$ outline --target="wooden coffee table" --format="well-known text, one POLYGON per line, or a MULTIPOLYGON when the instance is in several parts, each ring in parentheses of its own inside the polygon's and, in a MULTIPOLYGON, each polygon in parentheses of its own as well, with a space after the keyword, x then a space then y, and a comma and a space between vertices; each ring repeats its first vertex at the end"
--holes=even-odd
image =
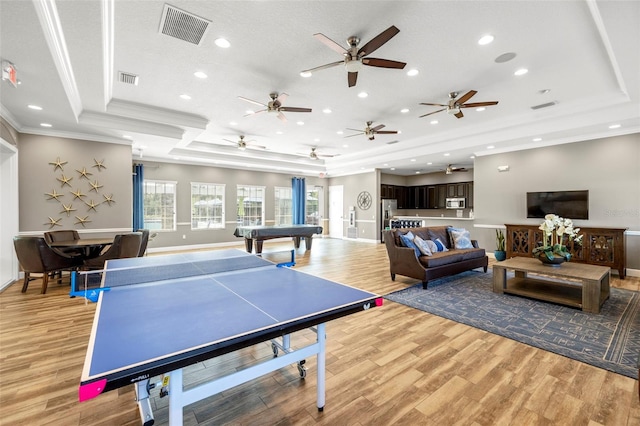
POLYGON ((580 308, 585 312, 598 313, 605 300, 609 298, 610 290, 610 268, 601 266, 585 264, 566 262, 558 266, 545 265, 535 258, 517 257, 493 264, 493 291, 497 293, 507 293, 570 306, 580 308), (507 280, 506 273, 508 269, 514 271, 515 277, 507 280), (535 278, 529 277, 528 273, 536 274, 535 278))

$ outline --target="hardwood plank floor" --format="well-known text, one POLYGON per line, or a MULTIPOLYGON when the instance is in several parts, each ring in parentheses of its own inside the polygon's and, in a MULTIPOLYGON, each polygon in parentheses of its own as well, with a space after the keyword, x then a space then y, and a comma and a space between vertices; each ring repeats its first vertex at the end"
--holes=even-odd
MULTIPOLYGON (((316 409, 315 358, 307 361, 308 374, 305 380, 299 379, 296 367, 285 368, 192 405, 185 410, 185 424, 194 425, 404 425, 639 425, 638 381, 385 300, 383 307, 335 320, 327 324, 326 407, 320 414, 316 409)), ((82 403, 77 402, 77 391, 95 308, 94 304, 68 297, 68 282, 60 285, 53 280, 46 295, 39 295, 39 285, 35 280, 26 294, 20 293, 21 283, 17 282, 0 294, 0 425, 140 425, 133 387, 129 386, 82 403)), ((381 294, 404 288, 415 283, 414 279, 398 276, 394 283, 389 277, 387 256, 384 245, 316 238, 311 251, 299 250, 296 269, 381 294)), ((185 374, 197 381, 208 375, 217 375, 272 355, 270 345, 264 343, 190 367, 185 374)), ((168 415, 167 400, 155 398, 156 424, 165 424, 168 415)), ((614 276, 612 286, 640 291, 640 279, 631 277, 621 280, 614 276)), ((266 242, 264 252, 288 249, 289 243, 266 242)), ((312 333, 303 331, 298 338, 313 339, 312 333)))

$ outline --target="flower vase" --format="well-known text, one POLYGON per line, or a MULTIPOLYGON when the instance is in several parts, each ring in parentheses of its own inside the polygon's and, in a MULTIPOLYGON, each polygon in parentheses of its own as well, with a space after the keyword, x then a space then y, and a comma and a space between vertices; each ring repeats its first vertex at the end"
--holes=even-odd
POLYGON ((538 260, 542 262, 543 264, 553 266, 559 266, 566 261, 565 257, 554 254, 552 259, 549 259, 549 258, 543 251, 535 256, 538 260))

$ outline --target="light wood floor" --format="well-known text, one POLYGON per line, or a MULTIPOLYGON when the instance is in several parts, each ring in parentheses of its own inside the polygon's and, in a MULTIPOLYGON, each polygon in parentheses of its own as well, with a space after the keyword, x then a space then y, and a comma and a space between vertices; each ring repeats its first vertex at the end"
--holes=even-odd
MULTIPOLYGON (((309 373, 304 381, 300 379, 295 366, 283 369, 189 407, 185 412, 185 423, 207 425, 391 425, 639 425, 640 421, 637 381, 504 338, 385 300, 383 307, 328 322, 326 400, 325 412, 319 413, 316 408, 315 359, 306 360, 309 373)), ((68 298, 68 285, 52 282, 46 295, 39 295, 39 281, 34 281, 26 294, 20 293, 21 283, 15 283, 0 295, 0 425, 133 425, 140 424, 133 386, 107 393, 87 402, 77 403, 77 391, 95 307, 81 300, 68 298)), ((299 250, 297 269, 381 294, 407 287, 417 281, 404 277, 390 281, 384 245, 316 238, 311 251, 299 250)), ((266 343, 203 363, 208 370, 226 371, 272 355, 266 343)), ((612 285, 635 290, 640 290, 640 278, 615 278, 612 285)), ((167 417, 165 398, 157 404, 156 417, 161 425, 167 417)), ((265 251, 289 248, 285 243, 265 242, 265 251)), ((188 374, 199 376, 197 367, 188 374)))

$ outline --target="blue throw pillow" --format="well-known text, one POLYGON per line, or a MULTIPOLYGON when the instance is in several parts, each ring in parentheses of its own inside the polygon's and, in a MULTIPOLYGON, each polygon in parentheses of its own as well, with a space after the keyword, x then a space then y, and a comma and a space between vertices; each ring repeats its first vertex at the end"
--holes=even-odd
POLYGON ((462 229, 450 227, 448 229, 451 241, 452 241, 455 249, 468 249, 473 248, 470 237, 470 232, 463 228, 462 229))
POLYGON ((414 250, 416 257, 422 256, 420 250, 416 245, 413 240, 413 235, 410 231, 408 233, 404 235, 400 235, 400 239, 405 246, 414 249, 414 250))
POLYGON ((435 243, 437 250, 437 252, 444 252, 449 251, 444 244, 439 238, 436 238, 436 239, 432 241, 435 243))
POLYGON ((428 243, 420 237, 416 236, 414 239, 414 242, 419 249, 422 255, 431 256, 432 252, 430 248, 428 243))

